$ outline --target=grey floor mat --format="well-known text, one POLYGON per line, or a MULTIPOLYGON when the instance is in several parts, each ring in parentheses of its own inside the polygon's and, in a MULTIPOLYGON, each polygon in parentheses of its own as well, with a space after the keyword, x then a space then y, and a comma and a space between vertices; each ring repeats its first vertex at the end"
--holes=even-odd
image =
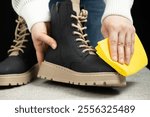
POLYGON ((136 74, 127 78, 127 86, 123 88, 110 88, 94 87, 90 87, 76 86, 68 85, 60 83, 52 82, 40 79, 36 79, 30 83, 26 85, 17 87, 0 87, 0 100, 70 100, 74 99, 73 100, 79 99, 78 100, 104 100, 138 100, 136 99, 145 100, 149 100, 150 98, 150 70, 149 70, 146 68, 145 68, 136 74))

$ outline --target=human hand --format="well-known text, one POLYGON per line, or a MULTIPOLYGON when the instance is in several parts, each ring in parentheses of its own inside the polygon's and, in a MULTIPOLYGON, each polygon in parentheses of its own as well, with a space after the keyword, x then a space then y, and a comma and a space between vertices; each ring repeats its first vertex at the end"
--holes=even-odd
POLYGON ((126 18, 125 17, 112 15, 105 18, 102 23, 102 27, 101 30, 104 37, 107 38, 108 36, 109 40, 110 53, 112 60, 117 61, 122 64, 129 64, 133 53, 134 51, 134 43, 135 29, 131 21, 126 18))
POLYGON ((32 38, 33 42, 36 52, 37 59, 39 64, 41 64, 41 63, 44 59, 44 47, 47 45, 51 46, 53 49, 56 49, 57 45, 56 41, 52 38, 53 37, 48 36, 48 32, 50 27, 49 23, 39 22, 41 23, 37 23, 32 26, 31 31, 32 38))

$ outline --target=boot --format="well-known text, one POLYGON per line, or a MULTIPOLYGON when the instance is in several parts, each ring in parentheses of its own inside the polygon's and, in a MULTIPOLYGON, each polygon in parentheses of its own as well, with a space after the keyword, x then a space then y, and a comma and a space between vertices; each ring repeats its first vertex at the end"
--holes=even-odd
POLYGON ((54 81, 72 84, 79 85, 101 86, 124 86, 126 85, 125 78, 120 75, 112 68, 96 55, 95 50, 91 45, 90 47, 89 41, 87 38, 85 23, 87 22, 87 11, 83 9, 81 10, 80 14, 76 14, 76 13, 72 8, 72 3, 70 0, 66 0, 62 2, 58 2, 52 6, 50 10, 51 14, 51 37, 53 37, 56 41, 58 45, 56 50, 54 50, 49 47, 49 48, 45 56, 45 60, 41 65, 39 70, 38 77, 54 81))
POLYGON ((29 33, 25 22, 23 18, 19 17, 18 16, 18 20, 16 20, 17 24, 15 32, 15 39, 13 42, 13 44, 8 52, 9 54, 9 55, 5 60, 0 63, 0 86, 5 86, 12 85, 10 86, 21 85, 26 84, 31 81, 32 78, 36 77, 38 68, 36 64, 37 64, 36 54, 32 41, 30 33, 29 33))

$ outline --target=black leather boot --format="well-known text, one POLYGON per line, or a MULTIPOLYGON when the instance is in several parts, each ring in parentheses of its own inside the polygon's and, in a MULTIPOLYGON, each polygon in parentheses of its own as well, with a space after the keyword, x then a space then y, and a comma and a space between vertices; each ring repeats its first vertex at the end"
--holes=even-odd
POLYGON ((19 17, 18 16, 17 24, 15 32, 15 39, 13 42, 13 44, 8 52, 9 54, 9 55, 5 60, 0 63, 0 86, 6 86, 10 85, 12 86, 17 85, 21 85, 26 84, 31 81, 32 77, 36 77, 38 68, 36 64, 37 64, 36 54, 35 51, 32 41, 30 33, 29 33, 25 22, 23 18, 19 17))
POLYGON ((52 31, 50 35, 55 39, 58 45, 56 50, 54 50, 49 47, 45 57, 45 60, 41 65, 38 75, 39 77, 44 78, 50 80, 67 83, 79 85, 89 85, 94 86, 92 85, 101 86, 124 86, 126 83, 124 78, 115 72, 115 70, 108 65, 101 59, 96 55, 95 50, 91 45, 90 47, 89 41, 87 38, 87 34, 85 33, 86 27, 83 25, 86 23, 87 19, 87 11, 83 9, 81 10, 80 14, 76 14, 76 12, 74 12, 72 8, 72 4, 70 0, 65 0, 62 2, 58 2, 52 6, 50 10, 51 12, 51 27, 52 31))

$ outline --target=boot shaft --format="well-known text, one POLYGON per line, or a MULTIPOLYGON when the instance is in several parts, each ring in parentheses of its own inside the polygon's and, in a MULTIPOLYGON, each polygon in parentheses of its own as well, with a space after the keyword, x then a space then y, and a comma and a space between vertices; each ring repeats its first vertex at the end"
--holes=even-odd
POLYGON ((51 13, 51 31, 50 36, 54 38, 56 40, 57 44, 57 48, 56 50, 52 50, 50 47, 46 55, 45 59, 48 60, 48 59, 52 61, 51 62, 59 64, 68 67, 68 63, 70 63, 73 61, 82 61, 84 57, 88 55, 88 53, 84 53, 82 52, 84 48, 81 48, 78 46, 82 44, 82 42, 75 41, 77 40, 75 39, 80 38, 79 35, 74 34, 74 32, 78 32, 78 29, 72 26, 72 24, 78 25, 77 24, 77 19, 71 17, 72 15, 77 16, 76 12, 72 10, 72 3, 70 0, 66 0, 62 2, 57 2, 57 3, 52 5, 50 9, 51 13), (51 56, 52 55, 54 56, 51 56), (55 56, 57 57, 54 57, 55 56))
POLYGON ((27 27, 27 26, 23 18, 19 17, 18 17, 17 21, 16 19, 17 24, 15 32, 15 39, 13 40, 13 44, 12 44, 10 49, 8 51, 9 55, 5 60, 0 63, 0 75, 4 75, 19 74, 24 73, 31 69, 36 63, 37 65, 36 53, 33 44, 32 40, 31 35, 28 30, 27 27))
POLYGON ((57 3, 52 5, 50 9, 51 15, 51 27, 55 27, 56 28, 52 28, 51 36, 58 42, 60 41, 59 38, 65 39, 61 37, 67 33, 67 34, 69 37, 72 36, 72 32, 76 29, 72 29, 74 28, 70 25, 73 23, 77 24, 76 23, 76 20, 71 19, 71 15, 73 14, 75 15, 77 14, 73 11, 72 6, 72 4, 70 0, 66 0, 62 2, 57 2, 57 3))
POLYGON ((18 17, 17 21, 16 19, 17 25, 15 31, 15 39, 13 40, 13 44, 12 44, 10 49, 8 51, 10 57, 12 56, 16 56, 20 57, 24 59, 35 59, 33 60, 37 61, 36 58, 36 54, 33 44, 30 32, 28 31, 26 22, 25 21, 22 17, 18 17))

